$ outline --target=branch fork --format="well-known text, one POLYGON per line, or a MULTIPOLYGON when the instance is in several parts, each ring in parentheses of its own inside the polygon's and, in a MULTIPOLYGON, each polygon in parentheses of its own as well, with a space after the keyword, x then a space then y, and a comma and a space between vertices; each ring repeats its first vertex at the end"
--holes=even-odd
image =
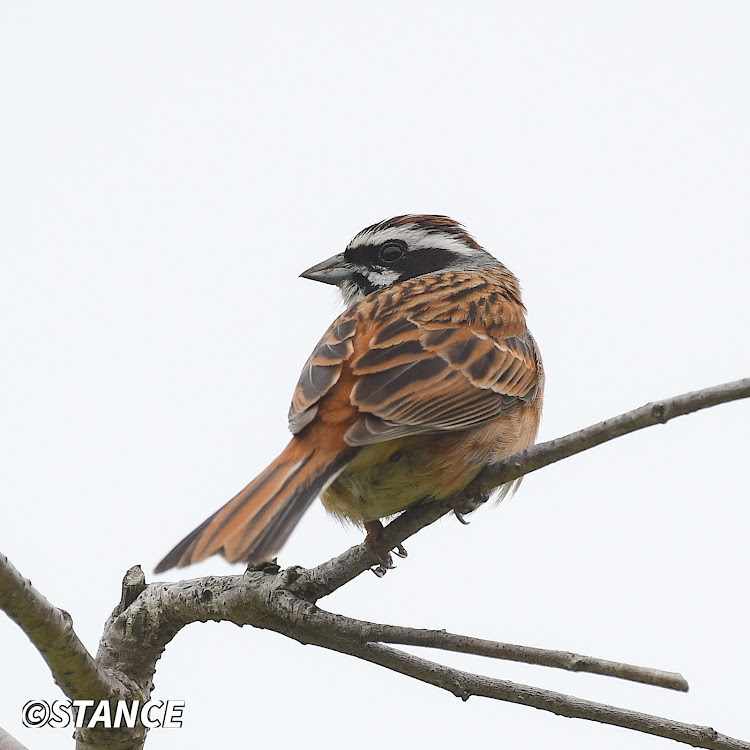
MULTIPOLYGON (((530 706, 562 715, 606 723, 714 750, 750 750, 750 743, 720 734, 711 728, 691 725, 448 667, 392 647, 398 645, 437 649, 609 676, 673 690, 688 691, 687 681, 680 674, 570 653, 502 643, 435 630, 426 630, 357 620, 321 609, 318 602, 380 561, 364 542, 311 569, 292 567, 282 570, 274 562, 250 568, 242 575, 147 584, 139 565, 128 570, 123 581, 121 600, 107 620, 96 657, 91 656, 76 635, 69 615, 49 602, 0 554, 0 607, 23 629, 49 666, 54 679, 70 699, 149 701, 157 662, 169 642, 183 627, 194 622, 223 621, 273 630, 296 640, 354 656, 448 691, 464 700, 476 695, 530 706)), ((653 403, 552 441, 536 445, 485 470, 475 481, 481 495, 545 466, 625 434, 722 403, 750 397, 750 378, 653 403)), ((416 504, 393 520, 379 533, 378 548, 399 549, 406 539, 454 509, 455 502, 450 500, 416 504)), ((147 729, 138 725, 133 729, 78 729, 76 736, 78 750, 143 747, 147 729)))

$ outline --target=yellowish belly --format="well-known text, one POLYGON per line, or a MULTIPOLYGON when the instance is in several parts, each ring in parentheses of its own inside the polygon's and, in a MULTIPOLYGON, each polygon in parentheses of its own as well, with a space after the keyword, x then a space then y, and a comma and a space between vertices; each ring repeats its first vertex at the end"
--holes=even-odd
POLYGON ((451 496, 466 485, 479 472, 480 466, 473 467, 473 475, 467 477, 467 466, 457 473, 454 465, 450 470, 434 458, 435 438, 427 441, 421 436, 402 438, 364 447, 322 495, 321 500, 329 512, 358 524, 393 515, 424 498, 451 496))
POLYGON ((364 447, 320 497, 328 512, 357 524, 391 516, 424 499, 452 497, 465 488, 486 465, 526 448, 534 441, 539 421, 539 409, 524 409, 485 425, 468 430, 411 436, 364 447))

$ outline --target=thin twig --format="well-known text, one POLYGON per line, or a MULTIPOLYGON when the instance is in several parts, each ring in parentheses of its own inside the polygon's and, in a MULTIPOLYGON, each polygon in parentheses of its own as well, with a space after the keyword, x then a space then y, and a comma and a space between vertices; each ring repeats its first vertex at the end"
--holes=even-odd
POLYGON ((672 419, 721 404, 750 397, 750 378, 744 378, 649 404, 554 440, 537 444, 494 465, 483 473, 482 486, 486 489, 491 489, 568 457, 635 431, 667 422, 672 419))
POLYGON ((688 692, 689 686, 682 674, 562 651, 544 649, 505 643, 451 633, 444 630, 422 629, 367 622, 319 610, 321 618, 325 612, 331 619, 330 626, 338 632, 360 642, 385 643, 423 647, 560 669, 573 672, 583 672, 601 675, 683 692, 688 692))
POLYGON ((662 737, 709 750, 750 750, 750 743, 720 734, 712 728, 689 724, 591 701, 543 689, 504 680, 499 680, 453 668, 380 644, 360 641, 332 626, 338 616, 322 611, 313 604, 301 609, 298 603, 277 599, 273 601, 286 625, 281 632, 303 643, 316 645, 360 658, 450 692, 463 700, 478 696, 529 706, 567 717, 585 719, 662 737), (285 614, 285 607, 294 607, 285 614))
POLYGON ((599 722, 669 739, 686 744, 711 750, 750 750, 750 743, 718 733, 713 728, 689 724, 630 710, 508 681, 495 679, 451 668, 378 644, 368 644, 356 649, 344 643, 326 644, 326 647, 349 654, 451 692, 465 701, 472 696, 480 696, 537 708, 562 716, 599 722))

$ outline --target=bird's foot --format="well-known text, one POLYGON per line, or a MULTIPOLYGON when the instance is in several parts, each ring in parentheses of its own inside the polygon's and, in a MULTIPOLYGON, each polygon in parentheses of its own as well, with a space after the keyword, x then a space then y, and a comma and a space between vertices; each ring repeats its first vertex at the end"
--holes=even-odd
POLYGON ((364 543, 369 552, 375 557, 378 563, 369 569, 378 577, 382 578, 388 570, 395 568, 391 552, 400 558, 406 558, 408 554, 403 545, 399 544, 392 550, 383 552, 381 544, 381 539, 383 528, 382 523, 378 520, 364 523, 367 534, 364 543))
POLYGON ((469 525, 470 521, 466 520, 465 516, 473 512, 490 499, 488 494, 480 490, 477 490, 469 495, 463 495, 458 498, 453 510, 455 516, 460 523, 464 525, 469 525))
POLYGON ((389 554, 387 560, 382 560, 379 564, 375 565, 370 568, 371 572, 379 578, 384 577, 387 571, 396 567, 393 563, 390 555, 389 554))
POLYGON ((246 571, 247 573, 256 572, 261 572, 269 574, 277 574, 281 569, 277 562, 277 558, 275 557, 270 560, 257 563, 248 563, 246 571))

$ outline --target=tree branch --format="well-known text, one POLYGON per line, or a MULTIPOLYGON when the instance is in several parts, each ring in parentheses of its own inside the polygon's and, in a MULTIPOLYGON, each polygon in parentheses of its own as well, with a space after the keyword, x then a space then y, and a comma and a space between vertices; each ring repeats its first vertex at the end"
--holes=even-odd
MULTIPOLYGON (((489 467, 476 480, 475 489, 486 492, 553 463, 624 435, 647 427, 665 423, 671 419, 721 404, 750 397, 750 377, 654 402, 557 439, 537 444, 489 467)), ((299 594, 313 602, 333 592, 372 566, 376 561, 364 546, 360 544, 306 572, 296 585, 299 594)), ((423 528, 431 524, 453 509, 455 500, 430 501, 413 505, 392 521, 384 528, 380 538, 384 550, 393 549, 423 528)))
POLYGON ((448 691, 465 701, 472 696, 480 696, 541 709, 565 717, 584 719, 666 738, 697 747, 713 750, 750 750, 750 743, 718 733, 713 728, 689 724, 591 701, 559 693, 504 680, 499 680, 451 668, 378 644, 354 644, 327 639, 324 647, 354 656, 448 691))
MULTIPOLYGON (((503 700, 539 708, 561 715, 587 719, 673 739, 700 747, 722 750, 750 750, 750 744, 720 735, 710 728, 689 725, 502 680, 497 680, 444 666, 371 641, 377 639, 408 642, 471 653, 503 654, 504 645, 432 631, 419 631, 358 621, 324 611, 289 590, 307 571, 295 568, 280 571, 274 565, 258 570, 250 570, 242 576, 210 577, 173 583, 156 583, 146 586, 127 607, 117 606, 106 624, 96 661, 106 669, 115 662, 131 676, 138 676, 139 688, 145 696, 149 692, 157 661, 166 646, 181 628, 193 622, 225 621, 273 630, 298 641, 345 653, 449 691, 465 700, 474 695, 503 700)), ((130 730, 78 730, 79 748, 142 747, 146 734, 143 726, 130 730)), ((534 651, 542 655, 541 664, 552 661, 544 650, 526 650, 523 661, 535 664, 534 651)), ((620 675, 615 668, 611 675, 628 678, 640 668, 626 667, 620 675)))
MULTIPOLYGON (((331 627, 343 635, 347 635, 359 643, 385 643, 432 648, 441 650, 560 669, 573 672, 583 672, 621 679, 683 692, 688 692, 689 686, 684 677, 678 673, 643 667, 586 656, 565 651, 550 650, 499 642, 450 633, 444 630, 420 629, 362 621, 335 614, 327 613, 332 618, 331 627)), ((318 610, 321 616, 326 611, 318 610)))
POLYGON ((674 418, 692 413, 721 404, 750 397, 750 377, 683 394, 664 400, 654 402, 557 439, 535 445, 496 464, 482 474, 482 488, 491 489, 563 459, 622 436, 645 428, 665 423, 674 418))
POLYGON ((28 750, 26 746, 24 746, 2 728, 0 726, 0 750, 28 750))
MULTIPOLYGON (((472 696, 481 696, 538 708, 559 715, 595 721, 667 738, 695 746, 715 750, 750 750, 750 743, 722 735, 711 728, 692 725, 590 701, 504 680, 499 680, 448 667, 371 641, 378 637, 397 636, 405 641, 410 630, 364 623, 325 611, 293 594, 289 589, 301 573, 299 568, 279 571, 268 569, 248 571, 244 576, 198 579, 171 584, 152 584, 124 614, 112 633, 121 636, 131 631, 131 622, 149 622, 149 632, 141 633, 150 639, 162 637, 161 648, 169 641, 172 629, 195 621, 228 620, 240 625, 248 624, 272 630, 305 644, 312 644, 362 659, 448 691, 465 700, 472 696), (169 620, 169 628, 163 629, 164 620, 169 620)), ((435 636, 431 636, 436 647, 443 647, 435 636)), ((446 643, 451 646, 457 637, 449 638, 446 643)))
POLYGON ((4 555, 0 554, 0 606, 25 633, 40 653, 49 667, 56 683, 70 699, 100 699, 125 697, 129 692, 120 681, 102 668, 86 649, 75 633, 71 616, 65 611, 54 606, 23 577, 4 555))
MULTIPOLYGON (((377 561, 362 543, 311 570, 294 567, 281 571, 274 563, 250 569, 242 576, 211 577, 184 582, 147 584, 138 566, 127 572, 121 600, 106 623, 96 659, 92 658, 75 634, 70 616, 50 603, 0 554, 0 605, 27 634, 49 665, 56 682, 70 699, 149 699, 156 664, 164 649, 181 628, 195 621, 221 620, 273 630, 299 641, 346 653, 452 692, 464 700, 475 694, 543 709, 560 715, 581 718, 640 731, 700 747, 724 750, 750 750, 750 743, 722 736, 710 728, 695 726, 453 669, 386 646, 382 642, 431 647, 578 671, 587 671, 685 691, 688 685, 680 675, 567 653, 510 645, 431 630, 421 630, 359 621, 319 609, 315 602, 350 581, 377 561)), ((638 429, 665 422, 674 417, 733 400, 750 397, 750 378, 653 403, 562 438, 532 447, 491 467, 478 477, 473 490, 487 490, 516 479, 549 464, 638 429)), ((421 502, 400 515, 382 531, 383 548, 389 550, 451 510, 456 500, 421 502)), ((78 730, 78 748, 142 747, 146 734, 144 726, 129 730, 78 730)))

